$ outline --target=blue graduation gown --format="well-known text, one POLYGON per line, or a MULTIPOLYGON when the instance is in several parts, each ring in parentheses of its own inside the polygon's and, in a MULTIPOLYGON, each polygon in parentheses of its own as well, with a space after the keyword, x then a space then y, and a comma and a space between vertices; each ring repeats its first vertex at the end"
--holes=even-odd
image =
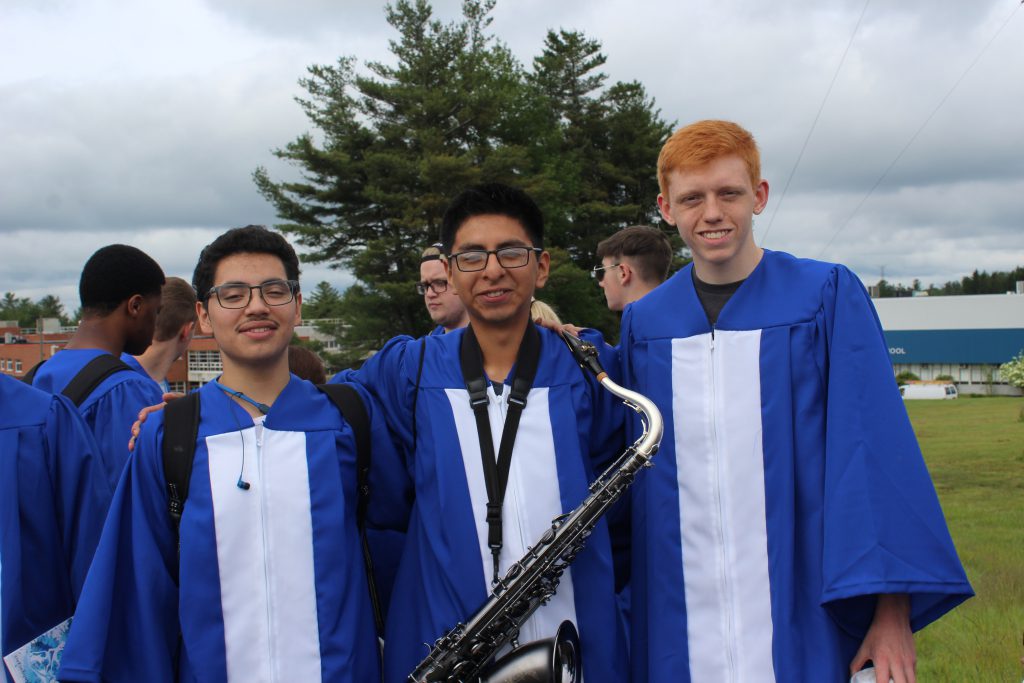
POLYGON ((148 379, 156 385, 160 391, 163 391, 163 386, 151 377, 143 366, 142 366, 137 357, 125 352, 120 355, 119 359, 145 378, 148 379))
MULTIPOLYGON (((378 648, 355 518, 356 485, 354 435, 332 402, 311 384, 293 376, 259 427, 245 411, 211 383, 201 388, 201 417, 190 488, 180 526, 180 556, 168 505, 162 457, 163 414, 150 416, 117 490, 72 628, 61 671, 61 681, 172 682, 181 631, 180 681, 207 683, 297 680, 363 683, 379 678, 378 648)), ((389 491, 387 477, 376 477, 368 516, 377 523, 404 522, 400 508, 402 493, 389 491)), ((374 461, 384 473, 402 470, 378 410, 364 394, 373 429, 374 461)))
POLYGON ((70 617, 73 612, 99 537, 111 493, 97 461, 95 441, 72 404, 66 398, 47 394, 8 377, 0 375, 0 649, 5 656, 70 617))
MULTIPOLYGON (((489 595, 493 567, 485 520, 486 496, 476 424, 462 376, 459 355, 464 329, 449 333, 412 340, 404 336, 391 341, 356 372, 345 371, 334 379, 353 378, 377 396, 398 441, 410 455, 408 475, 414 483, 415 502, 387 620, 384 657, 384 681, 403 682, 429 651, 426 646, 476 611, 489 595), (418 374, 419 396, 413 400, 418 374), (423 350, 422 374, 418 368, 423 350)), ((502 575, 550 525, 551 518, 575 508, 586 496, 588 484, 622 451, 621 430, 626 409, 619 400, 582 373, 558 335, 541 328, 541 353, 537 372, 517 434, 503 510, 503 546, 499 571, 502 575)), ((588 682, 622 681, 626 674, 625 638, 617 616, 611 546, 606 522, 601 522, 563 580, 552 602, 540 608, 525 625, 520 636, 521 643, 552 636, 563 618, 575 622, 582 640, 584 671, 588 682)), ((499 396, 489 387, 489 417, 497 454, 510 390, 507 384, 499 396)), ((606 352, 602 358, 609 372, 617 373, 615 355, 606 352)))
POLYGON ((766 250, 760 264, 729 300, 712 330, 695 292, 689 266, 625 311, 622 329, 622 360, 628 385, 657 402, 666 419, 664 438, 653 468, 638 479, 633 497, 632 649, 634 681, 820 682, 848 680, 848 667, 870 624, 877 593, 909 593, 912 629, 919 629, 973 594, 951 541, 938 501, 897 389, 878 318, 860 281, 843 266, 807 260, 766 250))
MULTIPOLYGON (((79 407, 79 411, 92 431, 100 450, 103 464, 111 489, 115 488, 129 454, 128 443, 131 436, 131 427, 142 408, 162 403, 162 395, 158 385, 146 375, 135 372, 122 371, 114 373, 102 381, 79 407)), ((40 367, 33 381, 33 386, 58 395, 86 364, 105 352, 95 349, 64 349, 57 353, 40 367)))

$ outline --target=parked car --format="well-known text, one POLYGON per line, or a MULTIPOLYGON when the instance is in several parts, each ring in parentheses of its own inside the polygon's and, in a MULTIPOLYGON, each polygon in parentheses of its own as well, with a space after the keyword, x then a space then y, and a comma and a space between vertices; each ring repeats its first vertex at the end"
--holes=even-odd
POLYGON ((905 399, 954 399, 958 398, 958 390, 954 384, 907 384, 900 387, 901 396, 905 399))

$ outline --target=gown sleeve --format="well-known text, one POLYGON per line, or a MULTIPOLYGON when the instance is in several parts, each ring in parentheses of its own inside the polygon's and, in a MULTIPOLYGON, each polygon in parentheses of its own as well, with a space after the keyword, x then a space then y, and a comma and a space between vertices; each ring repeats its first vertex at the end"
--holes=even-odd
POLYGON ((47 464, 53 480, 56 514, 74 600, 79 596, 98 543, 113 491, 104 474, 96 443, 90 431, 71 402, 62 396, 55 396, 46 425, 45 435, 47 464))
POLYGON ((167 507, 161 453, 163 415, 150 417, 118 484, 94 559, 85 584, 68 640, 59 677, 61 681, 170 683, 174 676, 179 635, 176 532, 167 507))
POLYGON ((129 455, 128 442, 131 437, 131 428, 142 408, 162 403, 162 397, 156 384, 150 380, 142 378, 120 382, 94 403, 85 407, 86 421, 93 426, 93 431, 100 449, 109 485, 112 490, 116 487, 129 455))
POLYGON ((911 627, 917 631, 974 594, 952 543, 939 502, 896 384, 880 324, 869 297, 858 279, 840 265, 824 285, 819 323, 828 348, 823 372, 827 383, 824 519, 823 588, 821 600, 840 626, 856 637, 864 637, 873 615, 876 593, 906 593, 911 600, 911 627))

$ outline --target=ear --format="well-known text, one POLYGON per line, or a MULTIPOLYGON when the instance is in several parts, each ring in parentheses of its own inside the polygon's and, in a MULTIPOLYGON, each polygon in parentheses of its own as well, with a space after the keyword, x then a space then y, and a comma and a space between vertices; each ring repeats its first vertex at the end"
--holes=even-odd
POLYGON ((129 317, 134 318, 138 317, 142 310, 144 303, 144 297, 140 294, 134 294, 126 301, 126 312, 129 317))
POLYGON ((179 331, 178 338, 179 342, 184 343, 188 343, 194 335, 196 325, 196 321, 190 321, 185 323, 179 331))
POLYGON ((550 270, 550 254, 546 251, 542 251, 537 257, 537 261, 538 269, 535 288, 539 289, 544 287, 548 278, 550 270))
POLYGON ((660 192, 657 198, 657 202, 662 218, 669 224, 674 226, 675 222, 670 213, 671 206, 669 200, 662 194, 660 192))
POLYGON ((453 293, 458 294, 458 291, 455 285, 452 275, 452 268, 451 263, 446 256, 442 255, 440 259, 445 271, 445 276, 448 283, 448 289, 453 293))
POLYGON ((201 331, 204 335, 213 335, 214 333, 207 306, 202 301, 197 301, 196 305, 199 327, 201 331))
POLYGON ((294 323, 297 326, 301 324, 302 316, 301 314, 302 310, 302 296, 301 291, 295 293, 296 312, 295 316, 294 323))
POLYGON ((764 209, 767 203, 769 194, 769 185, 763 178, 754 190, 755 202, 753 213, 758 216, 764 209))
POLYGON ((634 273, 633 272, 631 267, 627 261, 623 260, 620 263, 618 270, 620 271, 619 278, 620 276, 621 285, 626 286, 630 284, 634 273))

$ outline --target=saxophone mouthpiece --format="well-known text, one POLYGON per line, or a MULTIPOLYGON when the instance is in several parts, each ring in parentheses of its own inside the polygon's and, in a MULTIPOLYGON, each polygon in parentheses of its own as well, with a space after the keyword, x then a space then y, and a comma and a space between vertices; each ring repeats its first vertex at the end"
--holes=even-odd
POLYGON ((577 363, 584 369, 594 374, 600 382, 607 374, 601 365, 599 360, 597 348, 590 342, 582 340, 566 331, 562 331, 560 334, 572 353, 577 363))

